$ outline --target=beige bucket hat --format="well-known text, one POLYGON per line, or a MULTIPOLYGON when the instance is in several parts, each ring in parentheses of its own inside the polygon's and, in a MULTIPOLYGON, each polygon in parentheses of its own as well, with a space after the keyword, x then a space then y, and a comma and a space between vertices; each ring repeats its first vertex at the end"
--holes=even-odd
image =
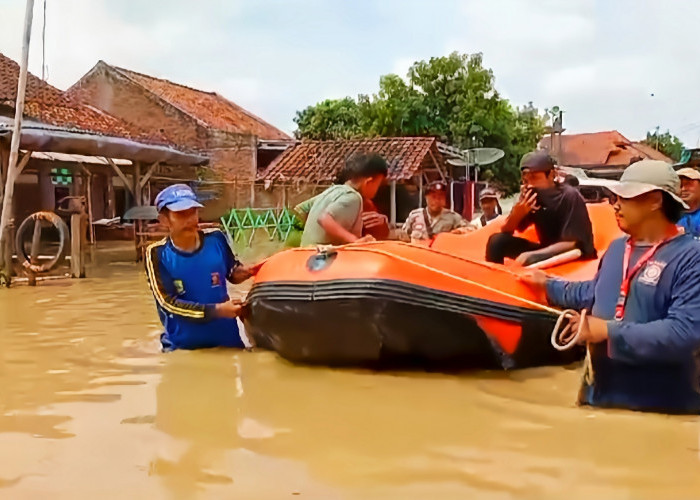
POLYGON ((675 172, 670 164, 663 161, 646 159, 634 163, 625 169, 618 183, 609 186, 609 189, 615 194, 622 198, 633 198, 649 192, 659 190, 667 193, 687 210, 689 207, 680 197, 680 180, 679 175, 675 172))
POLYGON ((679 177, 683 177, 694 180, 699 180, 700 182, 700 172, 693 168, 686 167, 678 170, 676 172, 679 177))

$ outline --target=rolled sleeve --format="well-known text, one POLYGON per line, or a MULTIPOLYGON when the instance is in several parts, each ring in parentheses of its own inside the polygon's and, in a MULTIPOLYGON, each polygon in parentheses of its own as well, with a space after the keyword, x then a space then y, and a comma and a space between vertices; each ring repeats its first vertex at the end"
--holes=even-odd
POLYGON ((546 292, 549 303, 558 307, 577 310, 588 309, 592 307, 594 301, 595 285, 595 279, 593 280, 578 282, 571 282, 559 279, 549 278, 546 282, 546 292))

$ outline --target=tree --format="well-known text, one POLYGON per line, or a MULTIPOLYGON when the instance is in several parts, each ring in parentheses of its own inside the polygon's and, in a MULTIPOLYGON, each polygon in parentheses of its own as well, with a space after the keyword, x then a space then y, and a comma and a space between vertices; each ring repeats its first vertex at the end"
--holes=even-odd
POLYGON ((336 100, 326 100, 297 112, 294 120, 298 128, 295 134, 298 138, 304 138, 317 140, 346 139, 357 137, 363 135, 361 125, 361 114, 358 104, 350 97, 336 100))
POLYGON ((682 141, 677 137, 671 134, 669 130, 664 133, 659 133, 659 126, 652 132, 647 132, 646 138, 641 142, 650 146, 661 152, 676 162, 680 160, 684 147, 682 141))
POLYGON ((395 74, 384 75, 380 79, 378 93, 371 95, 359 95, 356 101, 350 98, 334 101, 324 101, 297 113, 297 138, 326 139, 381 136, 434 136, 458 148, 483 147, 498 147, 507 153, 502 161, 483 170, 483 177, 501 185, 510 192, 516 190, 519 184, 518 162, 523 153, 536 148, 544 132, 545 119, 531 103, 520 109, 514 107, 497 92, 493 72, 483 66, 482 54, 460 54, 456 52, 449 55, 416 62, 411 66, 405 79, 395 74))

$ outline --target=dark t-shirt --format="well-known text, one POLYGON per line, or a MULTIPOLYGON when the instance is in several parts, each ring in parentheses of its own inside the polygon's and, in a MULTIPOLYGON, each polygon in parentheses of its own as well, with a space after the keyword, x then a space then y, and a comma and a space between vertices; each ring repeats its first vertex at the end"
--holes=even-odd
POLYGON ((582 254, 583 258, 596 258, 596 251, 594 247, 592 227, 584 199, 576 189, 568 185, 560 184, 551 189, 537 190, 539 210, 531 213, 522 220, 518 227, 521 232, 534 223, 541 245, 547 246, 564 241, 575 241, 582 254))

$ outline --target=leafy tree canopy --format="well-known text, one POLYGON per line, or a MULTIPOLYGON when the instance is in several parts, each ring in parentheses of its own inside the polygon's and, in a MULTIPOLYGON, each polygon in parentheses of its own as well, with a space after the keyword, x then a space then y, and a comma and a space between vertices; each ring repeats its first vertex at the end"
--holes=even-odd
POLYGON ((519 183, 518 161, 523 154, 534 149, 544 134, 546 119, 531 103, 523 107, 515 107, 496 90, 493 72, 483 66, 482 54, 462 54, 455 52, 449 55, 416 62, 411 66, 405 79, 393 73, 380 77, 378 93, 371 95, 359 95, 357 99, 349 98, 323 101, 298 112, 294 120, 298 128, 295 133, 298 138, 325 140, 380 136, 434 136, 449 144, 463 149, 473 147, 493 147, 503 149, 506 154, 504 159, 482 170, 482 177, 500 185, 508 191, 516 190, 519 183))
POLYGON ((679 161, 684 148, 682 141, 677 137, 671 134, 669 130, 663 133, 660 133, 658 128, 652 132, 647 132, 646 138, 642 142, 656 149, 675 161, 679 161))

